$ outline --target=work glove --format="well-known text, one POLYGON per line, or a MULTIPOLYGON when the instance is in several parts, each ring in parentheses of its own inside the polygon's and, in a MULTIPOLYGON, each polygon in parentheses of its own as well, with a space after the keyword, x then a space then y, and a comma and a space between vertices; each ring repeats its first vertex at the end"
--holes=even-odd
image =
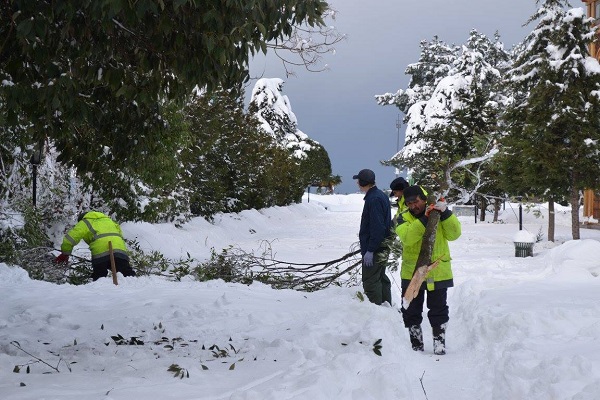
POLYGON ((55 262, 57 264, 64 263, 68 262, 69 256, 68 254, 62 253, 60 255, 56 257, 55 262))
POLYGON ((442 213, 447 209, 447 204, 444 198, 440 198, 435 204, 430 204, 427 208, 425 212, 425 216, 429 217, 430 214, 432 210, 436 210, 442 213))
POLYGON ((442 213, 447 209, 447 204, 444 198, 441 198, 435 203, 434 208, 442 213))
POLYGON ((363 262, 364 266, 369 267, 373 266, 373 259, 374 255, 373 252, 367 251, 369 252, 366 252, 363 258, 363 262))

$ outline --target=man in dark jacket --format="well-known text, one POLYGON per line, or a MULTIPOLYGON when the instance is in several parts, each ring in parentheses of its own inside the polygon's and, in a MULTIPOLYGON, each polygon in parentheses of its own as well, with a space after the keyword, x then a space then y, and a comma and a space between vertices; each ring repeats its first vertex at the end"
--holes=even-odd
POLYGON ((375 175, 373 171, 368 169, 364 169, 352 178, 357 180, 361 192, 365 193, 359 236, 361 254, 363 258, 362 269, 362 279, 364 291, 370 301, 379 305, 385 302, 392 304, 391 293, 391 283, 385 272, 389 249, 382 243, 391 233, 391 208, 388 196, 375 186, 375 175))

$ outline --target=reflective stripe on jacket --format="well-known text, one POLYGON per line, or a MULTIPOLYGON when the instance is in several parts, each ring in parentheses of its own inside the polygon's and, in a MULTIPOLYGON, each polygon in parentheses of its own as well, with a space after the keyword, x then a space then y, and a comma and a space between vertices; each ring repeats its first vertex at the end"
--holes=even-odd
POLYGON ((61 247, 61 251, 66 254, 71 254, 73 247, 83 239, 89 245, 92 256, 92 260, 97 258, 104 257, 109 255, 109 242, 112 242, 113 253, 121 258, 128 258, 127 249, 123 237, 122 231, 119 225, 103 213, 93 211, 85 214, 82 220, 77 223, 64 237, 61 247))
MULTIPOLYGON (((451 259, 448 241, 452 241, 458 239, 461 234, 461 225, 458 219, 450 210, 446 210, 442 215, 438 224, 432 254, 432 261, 437 259, 442 256, 440 264, 427 275, 427 290, 433 290, 437 288, 449 287, 453 286, 453 276, 451 268, 451 259)), ((408 211, 405 211, 402 215, 404 222, 397 226, 395 230, 403 246, 401 269, 401 279, 410 281, 413 275, 420 251, 424 232, 426 228, 421 220, 408 211)))

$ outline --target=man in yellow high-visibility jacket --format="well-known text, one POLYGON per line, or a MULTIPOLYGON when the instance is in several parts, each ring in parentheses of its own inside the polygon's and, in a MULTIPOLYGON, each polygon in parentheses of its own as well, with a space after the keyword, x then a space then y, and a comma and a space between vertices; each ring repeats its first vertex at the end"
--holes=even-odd
POLYGON ((419 256, 430 212, 434 209, 440 212, 440 218, 437 228, 431 256, 432 260, 440 258, 439 266, 428 273, 426 280, 421 287, 417 296, 410 303, 407 308, 401 308, 404 323, 409 332, 412 348, 416 351, 424 351, 423 336, 421 325, 423 318, 423 307, 426 299, 426 305, 429 310, 427 315, 432 329, 434 345, 434 353, 440 355, 445 353, 445 337, 446 327, 449 320, 449 308, 447 302, 447 289, 454 286, 449 245, 449 241, 457 240, 461 236, 462 228, 458 219, 447 206, 445 201, 441 199, 434 204, 428 206, 426 194, 419 185, 414 185, 404 189, 403 193, 408 210, 401 214, 395 230, 403 246, 401 269, 402 291, 403 296, 413 276, 419 256))
POLYGON ((389 197, 395 196, 398 208, 393 218, 393 222, 394 228, 397 224, 397 219, 402 213, 408 209, 405 204, 403 193, 404 189, 405 189, 411 185, 402 177, 398 177, 393 180, 390 184, 391 193, 389 197))
POLYGON ((111 242, 115 261, 116 271, 122 273, 124 277, 136 275, 130 265, 127 249, 120 226, 105 214, 95 211, 91 211, 79 218, 79 222, 65 235, 61 247, 61 253, 54 262, 59 263, 67 262, 73 249, 76 244, 83 240, 88 244, 91 252, 93 269, 92 278, 94 281, 102 277, 106 277, 111 267, 109 249, 109 242, 111 242))

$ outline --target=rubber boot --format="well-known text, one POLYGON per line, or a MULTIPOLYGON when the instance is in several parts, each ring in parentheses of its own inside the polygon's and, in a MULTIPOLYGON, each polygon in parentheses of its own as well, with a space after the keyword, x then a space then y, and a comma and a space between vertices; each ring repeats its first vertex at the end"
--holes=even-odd
POLYGON ((441 326, 432 326, 433 338, 433 346, 434 354, 438 355, 442 355, 446 354, 445 339, 445 334, 446 324, 442 324, 441 326))
POLYGON ((424 351, 423 334, 422 330, 420 325, 413 325, 408 328, 410 337, 411 344, 414 351, 424 351))

